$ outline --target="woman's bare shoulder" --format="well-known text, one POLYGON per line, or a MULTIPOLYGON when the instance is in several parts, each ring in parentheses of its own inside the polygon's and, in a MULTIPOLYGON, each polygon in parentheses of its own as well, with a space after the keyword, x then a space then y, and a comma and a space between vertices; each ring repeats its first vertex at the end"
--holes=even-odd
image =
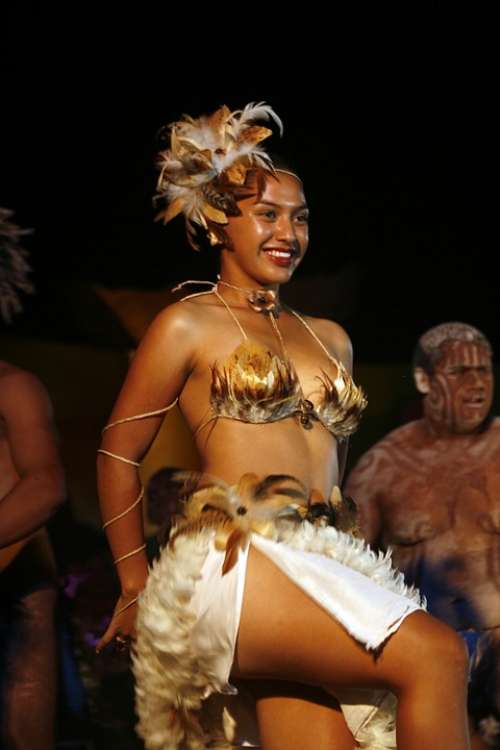
POLYGON ((329 319, 316 317, 305 315, 301 316, 326 346, 330 352, 346 366, 350 369, 352 365, 353 352, 350 337, 342 326, 336 322, 329 319))
POLYGON ((150 337, 157 335, 163 337, 179 336, 186 337, 190 341, 204 335, 210 322, 210 312, 209 308, 214 306, 206 302, 202 302, 203 298, 197 298, 182 300, 169 305, 159 312, 150 325, 147 334, 150 337))

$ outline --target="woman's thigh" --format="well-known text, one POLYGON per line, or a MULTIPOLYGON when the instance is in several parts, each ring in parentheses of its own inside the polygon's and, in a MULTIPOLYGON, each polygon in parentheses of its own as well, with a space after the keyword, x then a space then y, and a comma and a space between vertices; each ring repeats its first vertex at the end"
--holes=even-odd
POLYGON ((425 613, 418 611, 407 617, 399 628, 376 653, 368 651, 348 634, 344 628, 301 590, 267 558, 251 546, 249 557, 234 669, 235 674, 242 677, 265 677, 329 687, 379 687, 396 689, 424 666, 429 653, 429 643, 445 645, 452 632, 447 627, 425 613))
POLYGON ((253 680, 250 684, 250 689, 256 699, 257 715, 262 746, 266 750, 333 750, 353 750, 355 742, 346 724, 338 703, 335 698, 321 689, 300 684, 271 680, 253 680))

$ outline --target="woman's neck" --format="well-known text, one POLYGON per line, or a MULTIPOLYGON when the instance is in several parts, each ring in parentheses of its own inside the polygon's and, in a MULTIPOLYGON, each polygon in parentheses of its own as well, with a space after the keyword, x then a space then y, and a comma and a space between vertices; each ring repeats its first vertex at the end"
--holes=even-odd
POLYGON ((219 296, 222 294, 223 298, 229 303, 233 305, 244 306, 249 306, 257 312, 272 313, 277 317, 280 311, 279 296, 279 284, 260 285, 256 280, 246 276, 237 276, 239 283, 235 283, 234 278, 235 274, 223 274, 219 274, 216 289, 219 296))
POLYGON ((225 296, 235 300, 241 302, 247 299, 249 293, 261 290, 268 292, 273 292, 276 300, 279 300, 279 291, 280 285, 276 283, 263 284, 245 273, 236 273, 232 270, 222 269, 218 276, 219 282, 219 291, 223 291, 225 296))

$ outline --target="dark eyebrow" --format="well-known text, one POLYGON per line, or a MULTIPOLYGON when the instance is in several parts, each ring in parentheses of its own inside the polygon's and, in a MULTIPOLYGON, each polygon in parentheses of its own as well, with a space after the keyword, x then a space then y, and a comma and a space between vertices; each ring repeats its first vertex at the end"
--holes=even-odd
MULTIPOLYGON (((256 201, 256 205, 266 205, 278 208, 280 208, 282 204, 278 204, 273 202, 261 200, 257 200, 259 201, 256 201)), ((298 210, 308 209, 307 203, 303 203, 295 209, 293 210, 300 211, 298 210)))

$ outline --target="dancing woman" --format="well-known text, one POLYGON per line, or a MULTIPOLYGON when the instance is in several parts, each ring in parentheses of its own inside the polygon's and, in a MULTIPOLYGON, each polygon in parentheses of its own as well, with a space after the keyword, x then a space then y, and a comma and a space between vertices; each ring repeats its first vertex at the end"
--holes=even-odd
POLYGON ((99 484, 103 519, 121 582, 121 594, 112 620, 98 647, 133 638, 139 730, 148 750, 233 746, 238 731, 227 709, 220 716, 220 734, 206 734, 198 712, 215 693, 234 693, 234 679, 254 683, 261 743, 265 750, 352 750, 356 747, 379 750, 396 746, 390 723, 397 697, 396 729, 398 750, 465 750, 469 747, 465 711, 466 656, 459 636, 423 611, 418 593, 408 589, 388 558, 377 557, 362 541, 334 526, 345 528, 344 510, 338 490, 346 438, 356 429, 366 399, 351 377, 352 355, 350 341, 341 327, 330 321, 303 316, 280 302, 279 291, 302 261, 308 247, 308 211, 302 183, 297 174, 272 164, 260 143, 272 133, 255 121, 277 117, 269 107, 260 103, 232 113, 224 106, 209 117, 183 119, 171 126, 171 148, 160 156, 159 192, 167 199, 165 222, 183 211, 192 245, 200 226, 220 252, 220 274, 216 282, 164 310, 151 325, 138 350, 107 427, 99 455, 99 484), (159 559, 149 573, 144 548, 138 467, 170 406, 177 402, 195 437, 203 471, 186 495, 184 508, 159 559))

